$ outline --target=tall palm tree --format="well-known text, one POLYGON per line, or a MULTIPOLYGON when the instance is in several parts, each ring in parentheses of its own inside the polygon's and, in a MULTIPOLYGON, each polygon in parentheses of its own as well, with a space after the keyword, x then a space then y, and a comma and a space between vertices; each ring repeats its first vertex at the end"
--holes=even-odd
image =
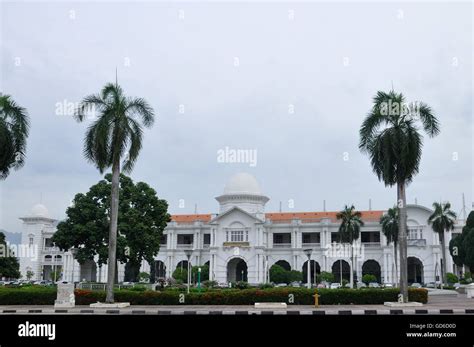
POLYGON ((392 208, 389 208, 387 212, 380 219, 380 223, 382 228, 382 232, 387 239, 388 244, 393 243, 394 251, 395 273, 396 279, 395 277, 395 282, 399 281, 398 280, 398 256, 397 252, 398 236, 399 228, 398 224, 399 220, 399 212, 396 206, 392 208))
POLYGON ((92 110, 97 117, 87 129, 84 142, 84 154, 87 160, 94 164, 102 174, 108 167, 112 167, 112 179, 109 238, 107 286, 106 303, 114 303, 113 289, 116 269, 116 252, 119 194, 119 178, 121 170, 121 161, 123 157, 123 171, 130 172, 138 157, 142 144, 143 132, 142 125, 148 128, 152 126, 154 121, 154 112, 151 106, 142 98, 130 98, 125 96, 121 87, 117 84, 110 83, 105 85, 99 94, 86 96, 79 105, 75 118, 80 122, 84 121, 92 110))
POLYGON ((351 289, 353 286, 353 274, 354 270, 353 247, 354 241, 358 239, 360 235, 360 229, 364 224, 361 218, 361 212, 355 210, 354 204, 349 207, 345 205, 344 209, 336 215, 337 219, 342 221, 339 228, 339 235, 341 242, 349 243, 351 246, 351 264, 350 279, 350 283, 351 289))
POLYGON ((26 109, 21 107, 8 95, 0 95, 0 180, 4 180, 9 174, 11 169, 18 169, 24 165, 26 150, 26 140, 28 136, 29 128, 29 118, 26 109))
POLYGON ((433 230, 438 234, 442 249, 442 263, 441 272, 442 282, 447 286, 446 269, 446 254, 445 233, 450 231, 454 229, 454 225, 457 217, 455 212, 451 211, 451 205, 449 202, 443 203, 434 202, 433 207, 434 211, 433 212, 428 219, 428 224, 432 226, 433 230))
POLYGON ((429 137, 435 137, 439 132, 439 124, 430 107, 423 102, 407 104, 403 95, 392 90, 388 93, 379 90, 373 100, 374 105, 361 125, 359 149, 369 155, 372 167, 379 180, 383 181, 386 186, 397 186, 397 205, 399 209, 399 234, 400 266, 400 290, 405 303, 408 299, 407 264, 406 199, 406 187, 418 172, 422 153, 423 137, 418 131, 417 124, 421 123, 422 128, 429 137))

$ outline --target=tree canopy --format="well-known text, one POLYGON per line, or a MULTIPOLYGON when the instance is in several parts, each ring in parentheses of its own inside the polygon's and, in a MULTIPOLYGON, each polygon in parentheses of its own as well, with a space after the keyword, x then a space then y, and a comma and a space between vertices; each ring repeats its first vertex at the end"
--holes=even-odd
POLYGON ((453 237, 449 244, 450 253, 453 258, 454 263, 459 266, 467 265, 470 269, 474 269, 474 211, 471 211, 467 219, 466 224, 463 228, 462 232, 460 235, 453 237))
POLYGON ((13 278, 15 279, 20 278, 20 275, 18 259, 14 256, 12 256, 12 252, 8 248, 5 237, 4 233, 0 232, 0 277, 13 278))
MULTIPOLYGON (((151 263, 154 256, 159 252, 160 241, 163 231, 170 219, 170 215, 167 213, 168 205, 166 201, 158 198, 154 189, 144 182, 134 183, 130 177, 121 174, 119 194, 120 196, 118 222, 117 254, 117 260, 124 263, 140 264, 143 259, 151 263)), ((67 218, 58 224, 57 231, 53 237, 53 242, 60 248, 64 250, 72 248, 77 248, 76 259, 81 263, 93 259, 95 255, 99 257, 98 261, 99 265, 106 264, 108 255, 108 245, 111 183, 112 175, 108 173, 104 179, 91 187, 87 193, 80 193, 76 195, 71 206, 66 211, 67 218)))

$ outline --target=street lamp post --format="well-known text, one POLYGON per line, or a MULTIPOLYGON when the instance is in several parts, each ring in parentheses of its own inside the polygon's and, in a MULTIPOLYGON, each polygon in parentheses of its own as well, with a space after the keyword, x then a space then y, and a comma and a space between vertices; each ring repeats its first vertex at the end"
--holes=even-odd
POLYGON ((199 267, 198 270, 198 289, 200 293, 201 290, 201 267, 199 267))
POLYGON ((306 255, 308 259, 307 268, 307 288, 310 289, 311 287, 311 276, 310 263, 312 251, 312 249, 305 249, 304 252, 306 255))
POLYGON ((78 250, 76 248, 72 248, 70 251, 72 255, 72 275, 71 277, 73 285, 74 285, 75 281, 74 282, 75 278, 75 255, 76 255, 78 250))
POLYGON ((191 279, 190 272, 190 259, 192 254, 192 250, 186 250, 184 251, 187 258, 187 292, 189 295, 190 291, 190 277, 191 279))

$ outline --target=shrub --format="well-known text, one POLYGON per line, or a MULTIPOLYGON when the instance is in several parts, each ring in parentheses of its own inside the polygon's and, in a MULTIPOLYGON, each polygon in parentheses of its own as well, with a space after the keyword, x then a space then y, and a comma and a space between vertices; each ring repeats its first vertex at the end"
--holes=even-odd
POLYGON ((259 284, 258 288, 261 289, 265 289, 272 288, 275 286, 271 283, 261 283, 263 284, 259 284))
POLYGON ((249 288, 249 284, 248 283, 243 281, 239 281, 232 285, 233 288, 241 289, 245 289, 249 288))
POLYGON ((458 278, 455 274, 451 273, 446 273, 446 276, 447 282, 453 284, 458 282, 458 278))
POLYGON ((301 271, 294 270, 290 270, 288 274, 288 283, 295 282, 301 282, 303 279, 303 275, 301 271))
POLYGON ((276 283, 289 283, 288 280, 288 271, 283 268, 282 266, 275 264, 270 267, 270 281, 276 283))
POLYGON ((173 272, 172 276, 176 281, 177 283, 181 282, 182 283, 187 283, 187 270, 182 268, 178 268, 173 272))
POLYGON ((138 277, 140 282, 149 282, 150 278, 150 277, 149 273, 145 272, 140 272, 138 277))
MULTIPOLYGON (((324 289, 313 289, 285 287, 264 289, 251 288, 245 289, 211 289, 200 292, 194 291, 189 294, 185 294, 185 305, 252 305, 256 302, 288 302, 291 293, 295 300, 289 304, 302 305, 313 305, 315 291, 320 295, 320 304, 325 305, 348 304, 381 304, 386 301, 397 301, 399 290, 395 288, 386 289, 368 288, 363 290, 342 288, 338 290, 324 289)), ((0 288, 0 305, 53 305, 56 298, 56 288, 29 287, 27 288, 0 288)), ((167 289, 162 291, 150 291, 116 290, 114 295, 116 300, 120 302, 129 302, 133 305, 180 305, 180 295, 184 291, 167 289)), ((100 301, 105 301, 105 292, 75 289, 76 305, 87 305, 100 301)), ((409 288, 409 300, 426 303, 428 298, 427 290, 422 288, 409 288)))
POLYGON ((207 280, 202 282, 202 286, 205 288, 213 288, 217 287, 218 283, 217 281, 216 281, 207 280))
POLYGON ((377 279, 375 275, 370 274, 366 274, 362 276, 362 282, 366 284, 367 286, 369 283, 376 282, 377 282, 377 279))
POLYGON ((335 280, 334 274, 333 274, 330 272, 323 271, 320 275, 321 281, 330 282, 328 283, 333 283, 335 280))

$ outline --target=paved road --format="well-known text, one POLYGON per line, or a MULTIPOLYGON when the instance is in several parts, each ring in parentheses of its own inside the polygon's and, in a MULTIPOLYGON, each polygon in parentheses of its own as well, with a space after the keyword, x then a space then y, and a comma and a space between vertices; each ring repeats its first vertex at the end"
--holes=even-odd
POLYGON ((457 294, 459 295, 435 295, 429 297, 429 302, 421 307, 405 308, 401 309, 397 308, 392 308, 382 305, 324 305, 317 308, 307 305, 290 305, 285 309, 257 309, 253 306, 239 305, 230 306, 224 305, 196 306, 198 305, 181 305, 177 306, 161 305, 147 306, 135 305, 130 307, 118 309, 112 309, 92 308, 88 306, 77 306, 71 309, 56 309, 52 306, 40 306, 42 305, 28 306, 22 305, 0 306, 0 314, 127 314, 145 314, 172 315, 195 314, 199 315, 218 314, 224 315, 245 314, 254 314, 259 315, 263 314, 286 315, 298 314, 303 315, 316 315, 320 314, 335 315, 351 314, 355 315, 376 314, 474 314, 474 299, 467 299, 466 295, 457 294))

